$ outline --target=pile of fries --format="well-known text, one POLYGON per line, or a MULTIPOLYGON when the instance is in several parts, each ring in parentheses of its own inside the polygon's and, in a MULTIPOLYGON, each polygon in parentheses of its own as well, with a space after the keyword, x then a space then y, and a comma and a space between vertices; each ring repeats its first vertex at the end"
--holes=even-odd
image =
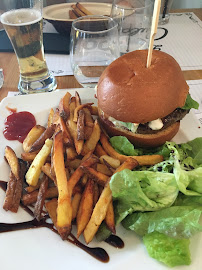
POLYGON ((76 4, 72 4, 71 6, 72 10, 69 10, 69 18, 71 19, 75 19, 80 17, 89 15, 93 15, 90 11, 86 9, 83 5, 78 2, 76 4))
POLYGON ((98 109, 91 103, 82 104, 79 94, 76 91, 73 97, 68 91, 60 100, 57 109, 51 108, 47 120, 46 126, 37 125, 32 128, 23 142, 23 151, 19 160, 14 151, 7 145, 5 149, 5 158, 9 165, 11 170, 4 203, 3 208, 13 212, 17 212, 20 202, 26 205, 34 207, 34 214, 36 219, 40 220, 43 216, 45 208, 58 231, 62 239, 66 239, 71 231, 72 225, 76 222, 78 238, 82 233, 87 244, 92 241, 101 223, 104 221, 110 230, 115 234, 115 227, 113 205, 111 192, 109 184, 110 179, 113 174, 127 168, 132 170, 139 165, 151 165, 162 161, 162 156, 157 155, 130 157, 119 154, 112 147, 109 142, 109 138, 100 127, 97 117, 98 109))

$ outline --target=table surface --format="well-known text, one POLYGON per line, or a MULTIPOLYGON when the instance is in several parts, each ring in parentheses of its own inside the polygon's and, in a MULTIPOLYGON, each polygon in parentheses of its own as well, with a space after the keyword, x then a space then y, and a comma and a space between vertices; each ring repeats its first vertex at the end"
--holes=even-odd
MULTIPOLYGON (((19 78, 19 73, 17 59, 15 54, 13 53, 2 53, 4 52, 0 53, 0 68, 3 68, 4 74, 4 83, 3 87, 0 89, 0 101, 5 97, 6 97, 9 91, 18 91, 17 87, 19 78)), ((73 88, 81 88, 80 84, 78 83, 74 77, 75 76, 62 76, 60 77, 56 77, 57 82, 58 86, 58 89, 73 88)), ((188 71, 183 71, 184 76, 186 80, 195 80, 202 79, 202 70, 186 70, 188 71)), ((202 21, 202 9, 181 9, 179 10, 175 10, 171 12, 194 12, 202 21)))

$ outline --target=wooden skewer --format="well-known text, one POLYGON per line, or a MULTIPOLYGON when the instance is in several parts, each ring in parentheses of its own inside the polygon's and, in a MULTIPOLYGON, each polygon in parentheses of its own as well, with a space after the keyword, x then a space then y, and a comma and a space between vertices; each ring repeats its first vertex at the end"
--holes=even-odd
POLYGON ((154 38, 157 32, 158 23, 159 19, 159 16, 161 4, 161 0, 155 0, 154 8, 153 13, 152 24, 151 28, 151 32, 149 46, 147 60, 147 68, 150 67, 151 63, 153 47, 154 38))

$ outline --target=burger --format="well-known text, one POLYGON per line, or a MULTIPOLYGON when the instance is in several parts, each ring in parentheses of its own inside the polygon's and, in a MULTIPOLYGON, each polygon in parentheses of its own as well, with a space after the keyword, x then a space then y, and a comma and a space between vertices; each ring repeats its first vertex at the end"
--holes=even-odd
POLYGON ((151 63, 150 67, 146 67, 148 50, 138 50, 126 54, 118 58, 107 67, 100 77, 97 87, 97 92, 99 119, 102 126, 110 136, 125 136, 135 145, 142 147, 156 147, 172 139, 178 131, 180 126, 180 120, 182 120, 192 107, 197 108, 197 103, 191 97, 189 93, 189 87, 184 78, 183 74, 179 65, 173 57, 163 52, 159 51, 153 50, 151 63))

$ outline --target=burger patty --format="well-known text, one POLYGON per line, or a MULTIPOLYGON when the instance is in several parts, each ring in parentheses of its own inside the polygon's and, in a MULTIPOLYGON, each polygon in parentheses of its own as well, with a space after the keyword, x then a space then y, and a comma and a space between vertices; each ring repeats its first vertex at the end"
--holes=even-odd
MULTIPOLYGON (((186 110, 179 108, 177 108, 171 113, 165 117, 161 119, 163 123, 163 126, 161 130, 165 129, 171 125, 183 119, 185 116, 189 111, 190 110, 186 110)), ((158 130, 152 130, 148 125, 148 123, 144 123, 146 124, 139 124, 138 128, 136 132, 138 134, 154 134, 160 131, 158 130)))
MULTIPOLYGON (((144 124, 139 124, 139 125, 136 132, 138 134, 154 134, 167 128, 173 124, 183 119, 185 116, 189 111, 190 110, 186 110, 179 108, 177 108, 171 113, 165 117, 161 119, 163 123, 163 127, 159 130, 153 130, 148 126, 149 122, 148 122, 144 124)), ((110 119, 104 117, 104 114, 102 118, 103 120, 103 121, 107 123, 108 125, 113 126, 115 125, 109 120, 110 119)), ((126 127, 122 127, 123 129, 128 130, 126 127)))

